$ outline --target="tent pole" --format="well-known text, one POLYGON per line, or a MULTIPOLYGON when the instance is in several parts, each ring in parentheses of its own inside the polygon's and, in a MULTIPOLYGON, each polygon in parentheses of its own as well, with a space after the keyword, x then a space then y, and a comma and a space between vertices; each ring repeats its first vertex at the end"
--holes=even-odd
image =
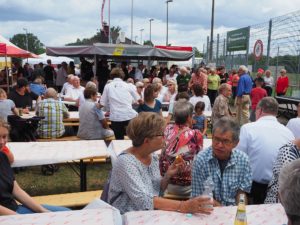
POLYGON ((7 86, 7 93, 9 93, 9 72, 7 64, 7 54, 5 54, 5 68, 6 72, 7 86))

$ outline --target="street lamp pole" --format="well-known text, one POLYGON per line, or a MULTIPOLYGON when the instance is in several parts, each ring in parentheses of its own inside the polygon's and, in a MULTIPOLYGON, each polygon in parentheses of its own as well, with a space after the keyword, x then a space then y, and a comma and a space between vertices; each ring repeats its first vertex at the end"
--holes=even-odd
POLYGON ((152 17, 150 20, 149 18, 150 26, 150 35, 149 33, 150 38, 149 36, 150 43, 153 43, 151 41, 151 23, 154 19, 152 17))
POLYGON ((108 43, 111 43, 111 29, 110 24, 111 26, 110 19, 110 11, 111 13, 110 7, 111 3, 110 5, 110 0, 108 2, 108 28, 109 26, 108 33, 108 43))
POLYGON ((133 39, 132 41, 133 37, 133 0, 131 0, 131 46, 133 41, 133 39))
POLYGON ((214 22, 214 14, 215 0, 212 0, 212 11, 211 24, 211 28, 210 43, 209 59, 210 62, 212 62, 213 54, 213 38, 214 22))
POLYGON ((142 36, 142 32, 143 34, 144 29, 140 29, 141 34, 140 37, 140 41, 141 45, 143 45, 142 42, 143 41, 142 36))
POLYGON ((26 49, 28 52, 28 30, 25 28, 22 29, 25 31, 26 37, 26 49))
POLYGON ((168 46, 168 4, 171 2, 173 2, 173 0, 167 0, 166 3, 167 7, 166 22, 166 46, 168 46))

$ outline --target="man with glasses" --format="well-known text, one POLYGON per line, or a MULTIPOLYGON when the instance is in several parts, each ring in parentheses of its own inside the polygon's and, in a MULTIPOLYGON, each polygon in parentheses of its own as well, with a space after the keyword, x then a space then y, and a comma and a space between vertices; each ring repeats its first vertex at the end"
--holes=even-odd
POLYGON ((214 198, 214 206, 218 206, 222 205, 226 206, 231 205, 236 205, 238 202, 238 196, 242 193, 249 193, 251 188, 251 170, 248 157, 246 154, 236 149, 234 150, 239 141, 239 125, 231 119, 227 117, 223 117, 213 124, 212 139, 212 146, 198 154, 194 162, 192 172, 192 191, 191 196, 194 197, 204 194, 204 183, 210 176, 214 184, 213 196, 214 198))
POLYGON ((266 197, 268 184, 271 180, 272 176, 272 168, 278 154, 279 149, 290 141, 294 140, 294 136, 290 130, 278 122, 276 116, 278 112, 278 102, 272 97, 265 97, 257 104, 256 111, 256 122, 246 124, 241 127, 240 140, 239 144, 236 148, 244 152, 249 156, 250 164, 253 172, 252 181, 252 187, 250 195, 254 204, 263 204, 266 197))

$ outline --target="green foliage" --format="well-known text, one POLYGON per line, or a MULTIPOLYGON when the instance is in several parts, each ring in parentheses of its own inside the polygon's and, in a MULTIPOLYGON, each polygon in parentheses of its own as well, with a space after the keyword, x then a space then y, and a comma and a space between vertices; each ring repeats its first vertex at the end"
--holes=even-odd
MULTIPOLYGON (((85 38, 81 40, 78 37, 76 41, 76 42, 66 44, 66 46, 72 46, 87 45, 91 45, 95 43, 106 43, 108 42, 108 38, 105 34, 103 30, 100 30, 100 32, 98 31, 95 35, 90 38, 85 38)), ((116 43, 116 41, 119 35, 119 33, 121 29, 119 26, 115 27, 114 26, 110 28, 110 31, 112 43, 116 43)))
POLYGON ((27 50, 27 39, 28 37, 28 51, 29 51, 36 54, 41 54, 45 52, 44 44, 39 41, 38 37, 31 33, 27 33, 27 37, 26 38, 26 34, 19 33, 21 34, 16 34, 11 38, 10 39, 11 42, 17 46, 25 50, 27 50))
POLYGON ((194 47, 195 53, 195 57, 203 58, 204 54, 199 51, 196 47, 194 47))
POLYGON ((143 45, 154 46, 153 42, 149 40, 145 40, 147 41, 144 41, 143 45))

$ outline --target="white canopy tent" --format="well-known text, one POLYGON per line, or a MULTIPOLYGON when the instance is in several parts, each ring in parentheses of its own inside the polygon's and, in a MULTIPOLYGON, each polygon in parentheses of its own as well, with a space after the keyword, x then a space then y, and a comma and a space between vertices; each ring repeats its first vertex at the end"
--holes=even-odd
MULTIPOLYGON (((54 65, 61 64, 63 62, 69 63, 71 61, 75 61, 72 58, 60 56, 56 57, 57 56, 49 56, 45 54, 47 53, 42 53, 44 54, 39 55, 39 58, 29 58, 28 61, 28 63, 32 65, 37 64, 41 62, 44 64, 47 64, 47 60, 50 59, 52 64, 56 64, 54 65)), ((23 63, 27 62, 27 59, 26 61, 23 63)))

